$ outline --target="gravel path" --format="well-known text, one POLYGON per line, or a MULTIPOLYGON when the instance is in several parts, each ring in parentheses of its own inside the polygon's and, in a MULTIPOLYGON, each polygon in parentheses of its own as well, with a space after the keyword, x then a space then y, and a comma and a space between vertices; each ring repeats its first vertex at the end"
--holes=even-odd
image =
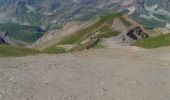
POLYGON ((0 58, 0 100, 170 100, 170 48, 163 48, 151 50, 147 50, 136 48, 131 47, 127 48, 119 48, 100 50, 92 50, 84 51, 76 53, 72 53, 56 55, 43 55, 31 56, 15 58, 0 58))

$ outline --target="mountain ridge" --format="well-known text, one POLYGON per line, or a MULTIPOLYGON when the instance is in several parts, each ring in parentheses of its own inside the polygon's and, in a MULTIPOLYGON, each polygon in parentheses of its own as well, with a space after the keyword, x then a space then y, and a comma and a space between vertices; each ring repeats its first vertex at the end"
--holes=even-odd
POLYGON ((106 14, 107 12, 111 12, 116 11, 121 12, 128 11, 127 13, 135 19, 141 18, 144 20, 155 20, 161 23, 164 23, 164 27, 167 23, 165 22, 169 21, 170 12, 169 8, 170 2, 170 0, 163 0, 165 1, 159 0, 147 0, 103 0, 105 1, 92 0, 43 0, 0 0, 1 5, 0 6, 0 22, 6 22, 10 21, 22 24, 29 25, 37 25, 42 27, 43 28, 49 28, 47 27, 54 28, 60 27, 62 26, 66 23, 71 20, 76 19, 90 13, 100 14, 98 15, 106 14))

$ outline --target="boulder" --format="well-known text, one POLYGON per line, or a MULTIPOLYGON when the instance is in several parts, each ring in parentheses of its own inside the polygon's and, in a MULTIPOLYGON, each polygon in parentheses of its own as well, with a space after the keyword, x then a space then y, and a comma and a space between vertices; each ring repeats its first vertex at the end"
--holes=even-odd
POLYGON ((146 31, 142 29, 141 26, 131 26, 133 27, 129 28, 127 32, 122 34, 121 33, 121 38, 123 42, 131 43, 131 42, 142 39, 149 38, 149 36, 147 32, 144 32, 146 31))
POLYGON ((76 51, 83 50, 85 49, 89 49, 98 43, 99 39, 98 35, 96 34, 95 34, 91 36, 80 43, 81 44, 72 50, 76 51))

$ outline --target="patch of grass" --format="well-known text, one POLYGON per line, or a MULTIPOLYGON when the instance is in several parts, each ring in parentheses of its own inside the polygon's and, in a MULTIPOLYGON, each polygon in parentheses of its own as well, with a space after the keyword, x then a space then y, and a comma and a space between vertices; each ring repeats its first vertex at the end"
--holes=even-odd
POLYGON ((105 46, 101 44, 101 40, 102 41, 101 39, 97 44, 92 47, 95 49, 100 49, 105 48, 105 46))
POLYGON ((169 19, 168 16, 160 14, 152 14, 155 16, 160 19, 164 20, 168 20, 169 19))
POLYGON ((132 26, 132 23, 127 20, 121 16, 122 17, 119 17, 121 21, 122 21, 125 26, 132 26))
POLYGON ((112 13, 114 14, 109 14, 102 16, 101 17, 101 21, 105 22, 106 20, 106 22, 109 21, 113 20, 115 17, 121 16, 121 14, 119 13, 112 13))
POLYGON ((0 45, 0 56, 3 57, 12 56, 17 57, 29 55, 34 55, 38 53, 39 53, 39 51, 33 50, 28 48, 15 46, 7 45, 0 45))
POLYGON ((38 27, 34 26, 21 25, 13 23, 6 23, 4 24, 0 24, 0 30, 3 31, 9 31, 11 33, 12 37, 13 37, 19 40, 30 43, 34 42, 42 36, 45 32, 46 31, 38 27))
POLYGON ((42 51, 42 53, 52 54, 65 53, 67 51, 63 48, 55 47, 51 47, 49 48, 48 48, 42 51))
POLYGON ((41 54, 54 54, 65 53, 66 52, 64 48, 58 48, 60 47, 53 48, 55 47, 44 49, 46 50, 40 51, 24 47, 15 46, 7 45, 0 45, 0 57, 18 57, 30 55, 41 54))
MULTIPOLYGON (((110 14, 103 16, 101 16, 100 20, 94 24, 90 26, 75 33, 65 37, 58 43, 55 45, 59 45, 72 44, 79 43, 85 39, 89 37, 95 33, 99 30, 106 24, 108 23, 115 18, 121 15, 117 13, 113 13, 115 14, 110 14)), ((110 32, 109 34, 111 34, 110 32)))
POLYGON ((108 26, 104 26, 99 30, 100 32, 99 36, 98 34, 99 38, 108 38, 116 36, 121 32, 111 30, 108 26))
POLYGON ((167 24, 165 23, 164 22, 153 19, 149 19, 139 18, 134 18, 138 23, 139 21, 140 26, 141 25, 146 29, 151 29, 151 30, 155 28, 162 27, 163 27, 167 24))
POLYGON ((163 35, 155 37, 149 38, 148 39, 140 40, 134 43, 134 44, 132 45, 141 47, 146 48, 156 48, 166 46, 170 46, 170 34, 166 34, 168 35, 163 35))

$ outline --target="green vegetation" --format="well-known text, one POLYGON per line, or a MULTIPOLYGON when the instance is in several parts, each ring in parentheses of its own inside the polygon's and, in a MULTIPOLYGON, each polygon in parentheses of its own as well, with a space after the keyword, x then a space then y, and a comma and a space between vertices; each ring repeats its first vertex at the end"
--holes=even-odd
MULTIPOLYGON (((103 16, 101 16, 100 20, 94 24, 90 26, 75 33, 70 35, 63 38, 62 41, 61 41, 57 44, 55 45, 62 45, 69 44, 73 44, 77 43, 78 44, 85 39, 89 37, 95 33, 101 30, 104 30, 102 29, 104 25, 105 26, 108 25, 109 22, 115 18, 119 16, 120 16, 120 14, 114 13, 115 14, 110 14, 103 16)), ((106 34, 108 34, 107 31, 106 34)), ((111 33, 109 33, 110 36, 111 33)), ((110 32, 110 28, 109 31, 110 32)))
POLYGON ((164 23, 164 22, 153 19, 149 19, 139 18, 135 18, 133 19, 137 20, 137 23, 138 21, 140 25, 141 25, 146 29, 151 29, 151 30, 158 27, 164 27, 166 23, 164 23))
POLYGON ((42 51, 42 53, 52 54, 65 53, 67 51, 63 48, 55 47, 51 47, 49 48, 48 48, 42 51))
POLYGON ((163 35, 155 37, 149 38, 148 39, 140 40, 134 43, 134 44, 132 45, 141 47, 146 48, 156 48, 166 46, 170 46, 170 34, 166 34, 168 35, 163 35))
POLYGON ((166 24, 164 23, 163 22, 152 19, 149 20, 143 20, 140 22, 139 23, 145 27, 143 28, 149 29, 153 29, 158 27, 162 27, 166 24))
POLYGON ((78 20, 83 21, 87 21, 95 17, 96 17, 96 12, 89 12, 91 13, 84 14, 84 15, 77 18, 75 19, 78 20))
POLYGON ((39 53, 38 51, 23 47, 12 46, 8 45, 0 45, 0 56, 4 57, 9 56, 15 56, 19 57, 20 56, 33 55, 39 53))
POLYGON ((100 31, 99 38, 109 38, 115 36, 116 36, 121 32, 110 30, 112 29, 108 26, 104 26, 100 29, 98 30, 100 31))
POLYGON ((152 14, 155 16, 160 19, 164 20, 168 20, 169 19, 168 16, 167 16, 160 14, 152 14))
MULTIPOLYGON (((107 38, 115 36, 119 34, 119 32, 113 31, 110 26, 110 22, 115 18, 120 16, 122 15, 118 14, 114 13, 116 14, 110 14, 105 16, 101 16, 99 20, 97 22, 90 26, 75 33, 65 37, 58 43, 49 48, 46 49, 42 51, 38 51, 34 50, 28 48, 20 47, 5 45, 0 45, 0 56, 23 56, 35 54, 45 54, 43 53, 50 54, 55 54, 68 52, 63 48, 57 47, 57 45, 75 44, 78 44, 78 46, 68 51, 74 51, 79 50, 88 49, 92 47, 97 48, 103 48, 103 47, 100 43, 100 38, 107 38), (83 41, 91 36, 97 32, 101 33, 99 35, 98 33, 99 40, 95 41, 88 41, 90 42, 83 44, 79 44, 83 41)), ((6 25, 0 25, 0 28, 3 29, 7 29, 14 33, 19 33, 27 31, 26 29, 31 30, 35 28, 31 27, 31 28, 27 26, 22 26, 23 29, 21 29, 21 27, 15 24, 8 24, 6 25), (7 27, 8 26, 10 27, 7 27)), ((28 35, 24 34, 25 35, 21 38, 22 37, 16 37, 22 39, 24 39, 23 37, 27 36, 28 35)), ((15 35, 17 36, 17 34, 13 34, 15 37, 15 35)), ((30 35, 31 35, 31 33, 27 33, 30 35)))
POLYGON ((122 17, 119 17, 121 21, 122 21, 125 26, 132 26, 132 23, 127 20, 121 16, 122 17))
POLYGON ((55 54, 62 53, 66 52, 65 49, 61 48, 56 48, 58 47, 54 48, 49 48, 42 51, 34 50, 29 48, 16 46, 6 45, 0 45, 0 57, 11 57, 9 56, 14 57, 18 57, 30 55, 41 54, 55 54))
POLYGON ((5 24, 0 24, 0 30, 5 31, 9 31, 11 33, 12 37, 13 37, 19 40, 30 43, 34 42, 43 35, 45 31, 38 27, 34 26, 21 25, 12 23, 7 23, 5 24))
POLYGON ((93 48, 98 49, 105 48, 105 46, 101 44, 101 40, 102 41, 101 39, 97 44, 93 46, 93 48))

